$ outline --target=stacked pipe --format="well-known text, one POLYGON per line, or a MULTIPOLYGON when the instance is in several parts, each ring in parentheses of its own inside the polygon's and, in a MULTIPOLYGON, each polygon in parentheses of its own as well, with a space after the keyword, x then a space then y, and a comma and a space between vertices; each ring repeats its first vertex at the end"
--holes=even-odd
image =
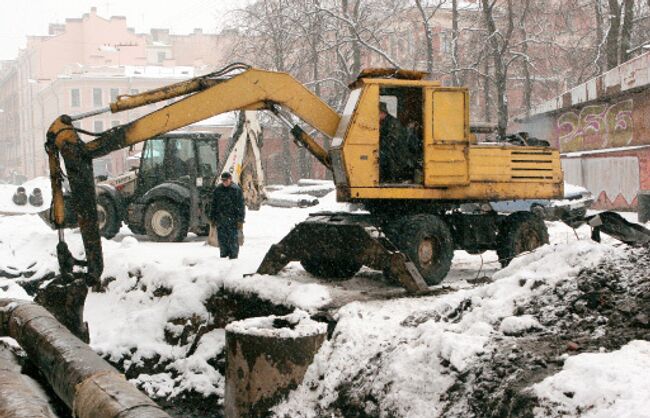
POLYGON ((0 416, 4 418, 33 418, 37 417, 52 418, 56 418, 57 415, 50 405, 49 400, 46 394, 36 381, 21 372, 22 368, 16 356, 9 347, 0 347, 0 416))
MULTIPOLYGON (((171 418, 162 409, 128 382, 123 375, 92 351, 90 347, 76 337, 62 325, 44 308, 34 303, 0 298, 0 336, 8 336, 14 338, 27 354, 31 362, 37 366, 55 393, 72 411, 76 418, 171 418)), ((11 392, 0 391, 0 408, 10 402, 11 392)), ((28 415, 30 418, 55 416, 44 413, 28 415)))

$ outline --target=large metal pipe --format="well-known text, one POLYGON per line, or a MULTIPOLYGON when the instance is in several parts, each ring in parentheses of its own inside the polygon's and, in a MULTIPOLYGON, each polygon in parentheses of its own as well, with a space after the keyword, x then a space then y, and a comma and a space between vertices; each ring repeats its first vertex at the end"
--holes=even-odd
POLYGON ((21 372, 22 368, 15 354, 7 347, 0 347, 0 417, 7 418, 57 418, 58 416, 51 406, 48 398, 45 392, 36 381, 21 372))
POLYGON ((13 337, 27 353, 31 362, 37 366, 60 399, 69 407, 77 418, 169 418, 171 417, 150 399, 127 381, 124 376, 99 356, 86 344, 76 337, 62 325, 45 309, 35 303, 8 299, 0 299, 0 335, 13 337))

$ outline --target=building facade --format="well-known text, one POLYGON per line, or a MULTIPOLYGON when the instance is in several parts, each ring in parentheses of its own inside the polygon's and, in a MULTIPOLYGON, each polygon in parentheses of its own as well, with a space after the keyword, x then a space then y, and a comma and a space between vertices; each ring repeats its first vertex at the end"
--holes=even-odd
MULTIPOLYGON (((139 34, 127 26, 126 18, 119 16, 103 18, 93 9, 79 18, 66 19, 65 24, 50 24, 48 36, 28 36, 26 47, 15 60, 0 63, 0 174, 0 179, 14 172, 29 178, 48 174, 43 146, 48 125, 59 115, 81 113, 105 106, 118 95, 144 91, 207 72, 223 64, 220 60, 228 55, 217 51, 227 51, 232 37, 228 35, 206 34, 198 29, 188 35, 170 35, 169 31, 156 29, 147 34, 139 34)), ((80 126, 91 131, 105 130, 117 123, 124 123, 138 116, 136 111, 113 115, 108 115, 82 121, 80 126)), ((123 168, 124 153, 116 153, 108 166, 116 173, 123 168)))

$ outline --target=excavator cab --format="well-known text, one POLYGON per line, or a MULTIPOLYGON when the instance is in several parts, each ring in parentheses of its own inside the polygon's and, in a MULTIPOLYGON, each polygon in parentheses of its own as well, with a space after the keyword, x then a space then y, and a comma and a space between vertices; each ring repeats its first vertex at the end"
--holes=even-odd
POLYGON ((401 184, 418 183, 422 184, 422 158, 424 149, 423 126, 423 89, 416 87, 382 87, 379 92, 379 165, 380 171, 379 176, 380 184, 389 184, 394 183, 401 184))

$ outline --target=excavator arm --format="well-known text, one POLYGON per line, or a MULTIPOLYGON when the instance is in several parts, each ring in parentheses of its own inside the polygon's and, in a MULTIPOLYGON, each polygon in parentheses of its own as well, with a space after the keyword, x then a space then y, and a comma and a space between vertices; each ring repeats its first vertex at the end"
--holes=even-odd
MULTIPOLYGON (((270 110, 286 123, 291 123, 281 111, 289 111, 320 132, 334 138, 341 117, 334 110, 290 75, 235 65, 221 71, 133 96, 121 96, 107 108, 77 116, 62 115, 54 121, 48 130, 45 147, 48 154, 53 198, 52 207, 52 220, 59 233, 57 252, 62 273, 72 273, 74 266, 86 266, 89 285, 97 282, 103 270, 103 261, 100 235, 97 223, 96 202, 92 160, 118 150, 225 112, 236 110, 270 110), (99 134, 92 134, 74 126, 75 121, 105 112, 118 112, 176 98, 178 100, 127 124, 118 126, 99 134), (64 208, 62 182, 64 175, 59 161, 63 158, 71 191, 71 202, 76 211, 87 260, 76 260, 71 254, 64 239, 64 208), (95 135, 94 139, 88 142, 82 142, 79 133, 95 135), (228 71, 244 70, 236 74, 226 76, 228 71)), ((296 125, 292 131, 295 138, 326 167, 332 168, 327 151, 296 125)))

